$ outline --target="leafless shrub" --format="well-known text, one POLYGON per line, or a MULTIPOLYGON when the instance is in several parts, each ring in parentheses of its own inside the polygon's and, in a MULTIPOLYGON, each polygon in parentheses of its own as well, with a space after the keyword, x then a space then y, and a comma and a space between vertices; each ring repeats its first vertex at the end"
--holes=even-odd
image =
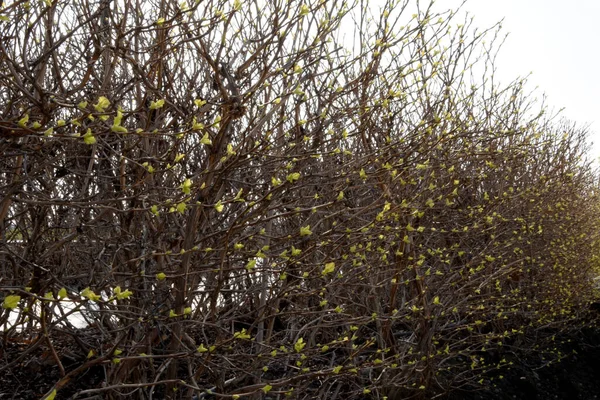
MULTIPOLYGON (((502 345, 522 351, 539 344, 548 328, 568 329, 594 293, 590 278, 598 264, 598 209, 596 177, 585 158, 585 131, 547 115, 518 80, 502 88, 493 83, 493 59, 498 40, 497 30, 477 32, 468 20, 456 27, 454 13, 437 13, 431 5, 407 17, 412 2, 388 2, 378 14, 338 1, 201 1, 190 4, 162 0, 158 2, 11 2, 0 11, 0 144, 3 156, 0 162, 0 222, 4 344, 16 336, 29 337, 31 358, 37 348, 47 348, 62 377, 45 395, 58 392, 82 372, 101 365, 104 384, 73 395, 192 397, 214 395, 229 398, 291 395, 300 398, 406 398, 476 382, 507 363, 483 356, 502 345), (67 368, 55 339, 60 331, 79 338, 75 363, 67 368), (353 20, 355 41, 351 51, 338 34, 353 20), (73 326, 77 317, 89 327, 73 326)), ((12 370, 20 361, 4 355, 0 371, 12 370)))

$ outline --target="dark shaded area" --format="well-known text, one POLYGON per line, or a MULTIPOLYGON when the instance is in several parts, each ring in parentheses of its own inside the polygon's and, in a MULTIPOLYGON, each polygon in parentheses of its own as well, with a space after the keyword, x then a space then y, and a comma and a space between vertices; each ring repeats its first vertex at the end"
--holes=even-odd
MULTIPOLYGON (((0 366, 10 366, 0 373, 0 399, 39 399, 61 379, 61 373, 51 349, 44 338, 37 337, 27 338, 15 338, 0 343, 0 366)), ((57 332, 51 336, 54 349, 66 373, 70 372, 84 363, 87 359, 87 345, 93 342, 98 332, 90 328, 78 330, 79 336, 77 337, 57 332)), ((99 387, 104 379, 104 368, 98 365, 78 374, 61 390, 57 394, 56 399, 65 399, 70 398, 78 392, 82 390, 99 387)))
POLYGON ((581 330, 583 331, 556 339, 557 344, 554 350, 546 356, 540 353, 532 353, 519 359, 513 358, 514 364, 512 368, 490 377, 490 387, 484 390, 473 388, 455 391, 442 399, 447 400, 538 400, 549 399, 572 400, 588 400, 600 398, 600 328, 581 330), (549 361, 559 352, 565 356, 561 361, 549 361), (498 380, 497 375, 502 375, 504 379, 498 380))

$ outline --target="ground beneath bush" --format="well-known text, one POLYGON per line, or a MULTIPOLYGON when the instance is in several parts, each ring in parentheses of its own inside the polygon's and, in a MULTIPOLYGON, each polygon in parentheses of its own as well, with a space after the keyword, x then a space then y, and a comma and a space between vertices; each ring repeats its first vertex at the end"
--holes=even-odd
MULTIPOLYGON (((533 353, 519 359, 510 370, 502 371, 504 378, 488 389, 470 388, 454 391, 448 395, 436 398, 446 400, 539 400, 551 399, 564 400, 583 400, 600 399, 600 329, 589 329, 563 339, 563 344, 556 347, 561 353, 570 355, 559 362, 544 366, 544 362, 540 354, 533 353)), ((38 399, 52 387, 60 378, 60 373, 48 351, 42 343, 24 356, 24 352, 31 348, 31 343, 9 342, 0 343, 0 368, 12 363, 11 367, 0 373, 0 400, 9 399, 38 399)), ((78 391, 100 387, 103 380, 103 369, 98 367, 81 374, 58 393, 56 400, 72 398, 78 391)), ((81 363, 82 354, 70 338, 63 337, 62 348, 71 349, 63 360, 63 367, 68 371, 81 363)))

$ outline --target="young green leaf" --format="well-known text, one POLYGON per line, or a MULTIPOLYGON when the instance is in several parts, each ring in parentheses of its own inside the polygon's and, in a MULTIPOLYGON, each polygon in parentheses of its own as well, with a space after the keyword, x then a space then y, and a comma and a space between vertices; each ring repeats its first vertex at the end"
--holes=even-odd
POLYGON ((95 302, 101 299, 101 296, 95 293, 88 287, 81 292, 81 294, 82 296, 90 300, 95 302))
POLYGON ((201 353, 208 352, 208 349, 203 345, 205 344, 200 344, 197 349, 197 351, 201 353))
POLYGON ((117 116, 115 116, 111 130, 116 133, 126 133, 127 129, 125 127, 121 126, 121 121, 123 116, 121 111, 117 109, 117 116))
POLYGON ((246 331, 246 329, 242 328, 242 330, 234 333, 234 338, 239 339, 250 339, 251 337, 246 331))
POLYGON ((26 127, 27 124, 29 120, 29 114, 25 114, 18 122, 18 126, 23 128, 26 127))
POLYGON ((186 179, 182 184, 180 187, 183 193, 186 194, 190 194, 191 190, 192 182, 190 179, 186 179))
POLYGON ((201 139, 200 138, 200 143, 204 145, 212 145, 212 141, 209 136, 208 132, 205 132, 205 133, 201 139))
POLYGON ((84 143, 90 145, 92 145, 96 143, 96 138, 93 136, 90 128, 89 127, 83 137, 84 143))
POLYGON ((272 386, 268 384, 266 385, 262 388, 262 390, 266 395, 272 388, 272 386))
POLYGON ((165 103, 165 99, 161 99, 156 101, 151 101, 150 106, 149 108, 152 110, 159 109, 163 107, 165 103))
POLYGON ((333 272, 334 272, 335 267, 335 263, 333 262, 329 262, 331 263, 326 263, 322 272, 322 276, 323 274, 324 276, 333 272))
POLYGON ((300 236, 308 236, 312 234, 312 231, 310 229, 310 225, 303 227, 300 228, 300 236))
POLYGON ((288 182, 293 183, 299 179, 300 177, 300 173, 296 172, 294 173, 292 173, 287 176, 286 179, 288 182))
POLYGON ((21 296, 17 295, 9 295, 4 298, 3 304, 3 308, 12 310, 13 309, 17 307, 21 299, 21 296))
POLYGON ((126 299, 130 297, 133 293, 133 292, 127 289, 124 291, 121 290, 120 286, 118 286, 114 288, 114 294, 118 300, 126 299))
POLYGON ((303 339, 304 338, 299 338, 295 344, 294 343, 294 348, 297 353, 300 353, 304 348, 306 344, 303 339))
POLYGON ((100 96, 97 103, 94 106, 95 110, 100 113, 102 113, 104 112, 106 108, 110 106, 110 102, 106 97, 102 96, 100 96))
POLYGON ((64 287, 60 289, 58 293, 58 298, 61 299, 66 298, 68 295, 66 288, 64 288, 64 287))

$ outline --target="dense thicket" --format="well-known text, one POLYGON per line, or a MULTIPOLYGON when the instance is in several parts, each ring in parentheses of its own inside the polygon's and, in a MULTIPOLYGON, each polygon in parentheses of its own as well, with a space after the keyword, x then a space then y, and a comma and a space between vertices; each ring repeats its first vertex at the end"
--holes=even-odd
POLYGON ((392 0, 381 8, 333 1, 169 1, 50 1, 5 3, 0 12, 0 249, 3 342, 29 339, 20 358, 1 357, 0 373, 8 374, 45 349, 48 365, 63 376, 45 394, 58 396, 84 372, 101 366, 103 383, 77 394, 132 398, 214 396, 226 398, 406 398, 496 378, 490 372, 508 367, 509 361, 491 356, 499 348, 509 347, 513 354, 544 345, 554 332, 581 326, 581 315, 594 295, 592 279, 599 263, 597 178, 585 158, 585 131, 547 114, 526 89, 522 79, 502 86, 493 79, 497 31, 476 31, 469 20, 457 21, 454 13, 392 0), (56 334, 77 337, 67 365, 56 334))

